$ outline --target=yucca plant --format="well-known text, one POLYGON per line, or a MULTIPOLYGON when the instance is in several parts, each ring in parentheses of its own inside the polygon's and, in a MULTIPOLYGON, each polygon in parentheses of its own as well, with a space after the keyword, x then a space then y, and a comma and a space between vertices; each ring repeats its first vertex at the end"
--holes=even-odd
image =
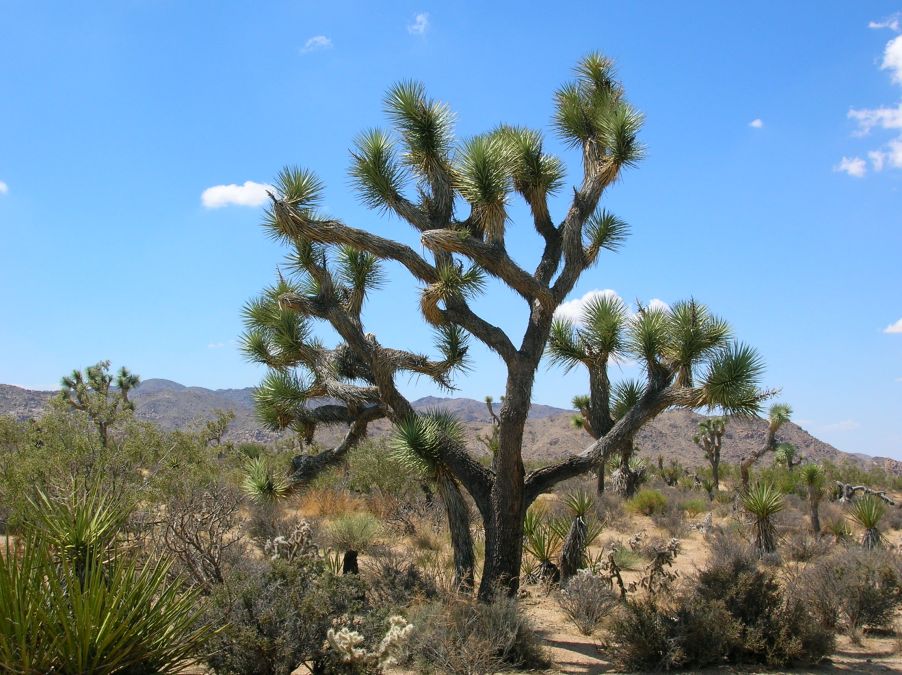
POLYGON ((562 538, 561 561, 560 566, 561 580, 566 581, 576 574, 578 570, 586 567, 586 553, 589 545, 601 533, 601 526, 589 516, 594 505, 594 499, 587 493, 582 490, 565 495, 563 500, 570 513, 569 525, 563 525, 567 529, 560 528, 558 533, 562 538))
POLYGON ((35 498, 29 498, 26 526, 61 559, 70 563, 80 579, 84 579, 89 564, 93 562, 105 562, 108 555, 112 555, 116 538, 129 517, 130 507, 123 499, 105 493, 99 481, 90 487, 74 482, 63 492, 51 497, 38 488, 35 498))
POLYGON ((369 548, 382 531, 381 523, 370 512, 359 512, 344 515, 336 519, 328 526, 327 531, 330 541, 335 548, 343 551, 343 559, 342 570, 344 574, 356 574, 360 571, 357 560, 359 554, 369 548))
POLYGON ((290 484, 287 478, 276 475, 265 459, 261 457, 257 457, 248 461, 242 486, 245 493, 256 503, 262 505, 273 505, 285 498, 290 490, 290 484))
POLYGON ((885 503, 873 495, 866 495, 852 503, 850 514, 851 519, 864 529, 861 545, 869 550, 878 547, 883 543, 883 534, 879 531, 878 526, 886 511, 885 503))
MULTIPOLYGON (((203 657, 206 640, 215 631, 202 620, 196 591, 183 592, 180 584, 171 580, 169 560, 160 559, 150 563, 102 545, 103 539, 115 537, 115 532, 101 527, 90 531, 106 534, 96 540, 64 530, 67 522, 74 528, 91 518, 59 518, 59 514, 73 515, 64 509, 52 512, 40 528, 27 532, 15 548, 7 544, 6 554, 0 558, 0 670, 11 673, 95 673, 103 675, 117 673, 169 673, 182 671, 186 664, 203 657), (93 542, 76 548, 69 542, 93 542)), ((89 502, 103 514, 119 511, 105 496, 89 491, 96 498, 89 502)), ((77 515, 86 502, 75 498, 77 515)), ((97 522, 108 522, 102 515, 97 522)))
POLYGON ((538 509, 530 509, 527 513, 524 525, 524 551, 534 558, 538 565, 538 578, 545 581, 558 581, 560 577, 560 571, 554 561, 560 550, 562 540, 561 529, 548 521, 542 511, 538 509))
POLYGON ((741 496, 743 506, 755 519, 754 529, 755 533, 755 546, 761 553, 773 553, 776 549, 776 532, 772 517, 784 508, 784 501, 782 493, 772 484, 759 482, 753 485, 741 496))
POLYGON ((810 512, 810 522, 812 533, 816 536, 820 535, 821 528, 819 516, 819 504, 822 498, 826 481, 824 472, 821 466, 816 464, 805 464, 801 470, 801 477, 806 489, 810 512))

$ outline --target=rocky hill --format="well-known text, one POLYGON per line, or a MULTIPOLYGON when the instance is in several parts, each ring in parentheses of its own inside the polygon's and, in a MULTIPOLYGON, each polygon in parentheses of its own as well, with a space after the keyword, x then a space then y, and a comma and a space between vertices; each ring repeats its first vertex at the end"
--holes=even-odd
MULTIPOLYGON (((269 442, 280 436, 262 428, 253 413, 253 388, 212 390, 200 387, 189 387, 164 379, 150 379, 143 382, 133 393, 137 416, 167 429, 197 428, 218 409, 233 410, 236 416, 226 439, 238 442, 269 442)), ((534 461, 549 461, 567 454, 579 452, 590 444, 590 437, 571 423, 573 412, 550 406, 533 404, 524 437, 524 458, 534 461)), ((704 460, 692 437, 702 416, 688 410, 666 411, 640 432, 636 441, 644 457, 654 460, 661 454, 666 460, 677 459, 687 465, 702 464, 704 460)), ((812 459, 851 460, 863 466, 878 466, 902 474, 902 463, 889 459, 847 454, 816 438, 797 425, 789 422, 780 432, 779 439, 795 444, 803 455, 812 459)), ((490 432, 489 416, 484 402, 463 398, 426 397, 413 402, 415 408, 421 410, 438 408, 450 410, 463 422, 474 452, 485 451, 478 439, 490 432)), ((54 393, 28 390, 9 385, 0 385, 0 414, 12 415, 21 419, 38 416, 54 393)), ((767 424, 762 420, 731 420, 724 435, 723 458, 732 463, 758 445, 767 424)), ((344 432, 339 428, 318 430, 317 440, 325 445, 336 442, 344 432)), ((371 434, 377 436, 389 433, 389 423, 380 421, 371 425, 371 434)))

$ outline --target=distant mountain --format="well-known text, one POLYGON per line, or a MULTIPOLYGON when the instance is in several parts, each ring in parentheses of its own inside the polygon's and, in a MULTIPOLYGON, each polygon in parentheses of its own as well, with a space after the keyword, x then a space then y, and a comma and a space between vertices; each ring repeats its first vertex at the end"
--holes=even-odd
MULTIPOLYGON (((200 427, 218 409, 232 410, 236 415, 226 439, 238 442, 270 442, 281 435, 261 428, 255 417, 253 406, 253 388, 212 390, 201 387, 189 387, 165 379, 147 379, 132 392, 137 416, 168 430, 200 427)), ((524 459, 536 461, 550 461, 563 455, 579 452, 590 444, 591 440, 586 433, 572 426, 572 411, 533 403, 524 433, 524 459)), ((702 416, 686 410, 666 411, 639 432, 636 440, 642 455, 653 462, 660 454, 666 461, 677 459, 686 465, 701 465, 705 460, 691 439, 702 416)), ((902 463, 895 460, 845 453, 816 438, 794 423, 788 423, 780 432, 779 439, 795 444, 805 457, 835 461, 850 460, 864 467, 877 466, 902 474, 902 463)), ((425 397, 412 402, 415 410, 443 409, 454 413, 463 423, 474 452, 486 451, 477 438, 490 433, 490 419, 485 402, 464 398, 425 397)), ((54 392, 31 391, 10 385, 0 385, 0 413, 23 419, 39 416, 54 392)), ((762 420, 740 421, 731 419, 725 434, 722 453, 726 461, 733 462, 757 446, 764 434, 766 422, 762 420)), ((335 443, 345 433, 339 428, 325 428, 317 431, 317 440, 325 445, 335 443)), ((387 434, 391 428, 387 421, 381 420, 371 424, 370 433, 374 436, 387 434)))

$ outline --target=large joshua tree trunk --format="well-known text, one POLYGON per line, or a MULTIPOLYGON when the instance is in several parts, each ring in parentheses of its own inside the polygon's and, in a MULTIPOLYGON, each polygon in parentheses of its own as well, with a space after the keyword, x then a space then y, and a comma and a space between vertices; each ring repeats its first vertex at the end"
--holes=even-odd
POLYGON ((523 524, 526 508, 524 489, 525 472, 521 454, 523 433, 529 409, 535 366, 518 359, 518 363, 510 366, 504 401, 499 414, 498 447, 493 464, 495 475, 490 495, 491 519, 485 523, 486 537, 486 558, 479 591, 479 599, 488 599, 497 591, 501 590, 514 595, 518 589, 522 557, 523 524))

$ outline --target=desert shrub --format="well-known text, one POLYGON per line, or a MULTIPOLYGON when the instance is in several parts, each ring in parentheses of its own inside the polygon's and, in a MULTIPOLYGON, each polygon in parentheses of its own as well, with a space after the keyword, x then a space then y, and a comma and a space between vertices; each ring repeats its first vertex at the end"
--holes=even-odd
POLYGON ((229 568, 242 555, 243 547, 239 533, 241 494, 235 487, 220 483, 203 487, 187 486, 182 494, 171 499, 166 506, 158 537, 160 545, 171 554, 176 562, 175 568, 193 583, 208 591, 212 585, 222 583, 229 568))
POLYGON ((328 631, 346 625, 364 636, 367 646, 373 647, 382 637, 390 607, 383 607, 376 611, 367 603, 365 585, 358 575, 338 576, 329 572, 322 561, 312 558, 302 558, 289 563, 280 559, 265 562, 249 561, 234 570, 225 584, 216 588, 205 608, 206 615, 223 619, 229 623, 212 641, 212 654, 207 663, 215 672, 242 675, 288 675, 301 664, 306 664, 315 673, 344 673, 339 657, 325 643, 328 631))
POLYGON ((650 594, 629 599, 621 611, 616 614, 611 626, 612 645, 618 665, 627 670, 649 671, 734 663, 759 663, 774 667, 783 667, 797 663, 815 663, 833 649, 833 633, 814 621, 807 605, 799 598, 785 594, 771 572, 758 566, 754 550, 727 537, 715 538, 718 549, 705 569, 676 596, 650 594))
POLYGON ((741 495, 741 500, 743 507, 754 519, 755 546, 762 553, 773 553, 776 548, 776 529, 773 521, 776 514, 783 510, 784 506, 783 494, 771 483, 757 482, 741 495))
POLYGON ((686 526, 683 509, 678 504, 668 501, 662 510, 652 514, 652 519, 655 524, 666 532, 672 537, 681 537, 685 532, 686 526))
POLYGON ((627 507, 630 511, 648 516, 663 512, 667 505, 667 499, 660 491, 648 488, 643 488, 633 497, 627 501, 627 507))
POLYGON ((438 593, 434 580, 425 574, 412 562, 390 551, 372 558, 368 566, 368 592, 374 606, 391 605, 405 607, 417 599, 433 599, 438 593))
POLYGON ((640 568, 643 562, 640 554, 627 546, 619 542, 613 542, 605 546, 613 555, 614 563, 622 570, 636 570, 640 568))
POLYGON ((603 619, 617 603, 620 598, 619 594, 613 591, 609 580, 601 576, 594 574, 591 570, 585 569, 579 571, 575 576, 571 577, 558 594, 558 603, 564 612, 584 635, 591 635, 603 619))
POLYGON ((421 672, 469 675, 475 673, 489 673, 520 668, 540 667, 546 665, 539 642, 528 620, 520 613, 516 600, 500 595, 490 603, 479 603, 464 598, 452 597, 444 601, 424 604, 412 615, 411 621, 416 627, 410 646, 412 657, 421 672))
POLYGON ((840 624, 853 635, 862 627, 884 627, 891 624, 894 612, 902 603, 902 565, 894 554, 881 550, 869 550, 856 547, 834 551, 832 555, 818 560, 805 568, 793 584, 794 592, 808 604, 821 625, 832 628, 840 624))
POLYGON ((709 503, 707 499, 699 497, 686 499, 679 504, 679 508, 691 517, 694 517, 709 510, 709 503))
POLYGON ((377 493, 401 498, 412 495, 419 490, 420 478, 411 471, 410 467, 399 461, 385 440, 369 440, 350 452, 348 458, 348 470, 347 485, 350 490, 362 493, 377 493))
POLYGON ((783 546, 787 559, 797 562, 807 562, 825 555, 830 551, 831 547, 829 540, 819 537, 812 536, 809 532, 802 530, 794 530, 784 535, 783 546))
POLYGON ((625 505, 623 500, 617 496, 607 492, 596 497, 595 508, 597 517, 600 521, 605 523, 606 526, 622 532, 626 531, 630 526, 630 520, 625 510, 625 505))
POLYGON ((886 512, 882 521, 885 527, 890 530, 902 530, 902 509, 898 505, 896 506, 887 508, 886 512))

